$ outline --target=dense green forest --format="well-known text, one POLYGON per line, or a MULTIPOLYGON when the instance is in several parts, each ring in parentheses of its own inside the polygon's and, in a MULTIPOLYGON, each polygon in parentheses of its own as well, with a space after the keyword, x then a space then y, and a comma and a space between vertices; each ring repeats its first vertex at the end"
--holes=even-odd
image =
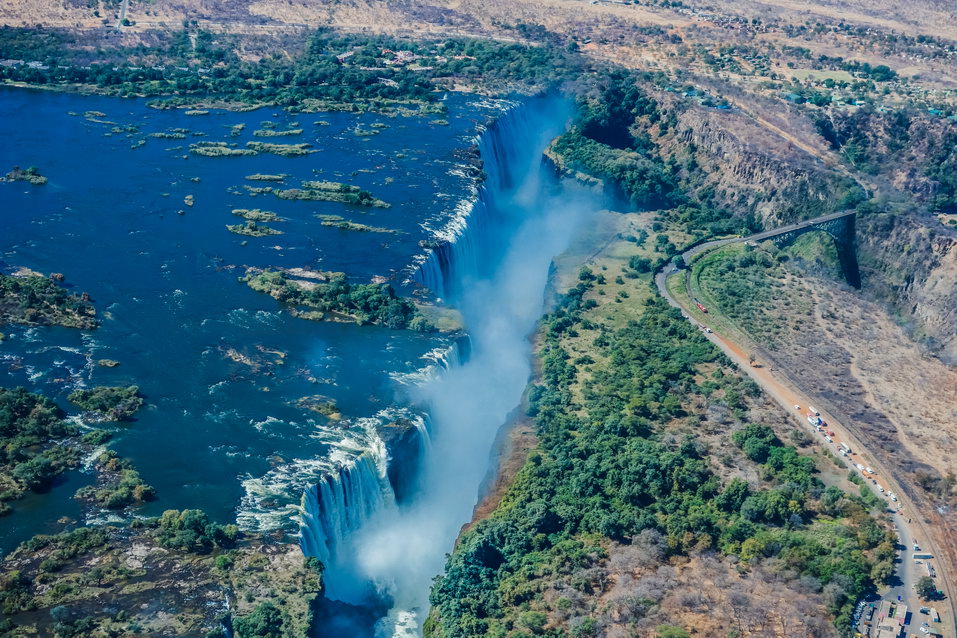
POLYGON ((7 323, 18 323, 32 325, 60 325, 85 329, 91 329, 97 326, 94 308, 86 297, 69 293, 50 278, 39 276, 12 276, 0 274, 0 325, 7 323))
POLYGON ((115 387, 107 386, 99 386, 89 389, 78 389, 69 395, 68 400, 82 409, 88 411, 97 412, 107 419, 115 421, 121 421, 130 419, 134 413, 143 406, 144 400, 140 395, 138 386, 115 387))
POLYGON ((940 118, 913 108, 885 111, 866 106, 851 113, 831 113, 819 115, 815 120, 815 127, 835 151, 839 152, 848 164, 869 175, 888 175, 889 170, 897 171, 905 166, 932 181, 933 187, 928 189, 922 184, 914 194, 927 199, 934 212, 957 213, 957 124, 951 119, 940 118), (913 153, 914 143, 926 144, 925 152, 913 153))
POLYGON ((603 78, 600 87, 579 96, 576 119, 571 130, 556 140, 550 149, 567 168, 599 178, 628 205, 643 209, 660 209, 660 219, 674 223, 693 236, 700 238, 758 231, 761 227, 753 215, 732 214, 711 203, 707 197, 690 197, 681 180, 689 176, 696 177, 697 169, 692 161, 684 165, 663 158, 649 135, 649 129, 655 127, 657 135, 663 135, 676 124, 673 113, 666 112, 645 87, 661 84, 666 80, 657 74, 615 71, 603 78))
POLYGON ((240 60, 232 37, 189 28, 175 32, 162 44, 106 51, 83 46, 68 32, 0 27, 0 58, 36 63, 0 67, 0 79, 43 85, 86 85, 114 95, 176 96, 167 105, 187 104, 202 100, 218 100, 256 104, 266 103, 313 110, 387 108, 398 102, 417 102, 425 112, 436 112, 441 106, 433 103, 442 78, 478 81, 497 90, 535 90, 580 72, 583 64, 575 53, 551 47, 533 47, 482 40, 444 39, 437 41, 408 41, 385 36, 341 35, 322 28, 311 37, 301 52, 291 57, 278 52, 255 63, 240 60), (396 61, 398 50, 411 57, 396 61))
MULTIPOLYGON (((593 596, 602 589, 592 568, 612 543, 627 545, 646 529, 662 535, 667 555, 680 556, 692 551, 714 551, 737 558, 743 567, 774 559, 830 590, 830 610, 842 632, 846 632, 855 600, 892 572, 893 549, 887 534, 873 521, 865 500, 822 485, 812 461, 778 439, 768 426, 745 422, 747 400, 758 388, 720 370, 702 380, 702 366, 723 364, 721 355, 681 315, 656 296, 646 303, 642 317, 617 330, 599 329, 584 315, 596 302, 585 298, 592 283, 587 276, 543 322, 542 377, 530 390, 528 412, 534 418, 540 441, 495 512, 464 534, 432 592, 433 613, 426 628, 428 637, 569 635, 552 621, 561 613, 543 594, 555 581, 564 580, 577 590, 593 596), (707 446, 692 435, 673 443, 664 432, 666 423, 690 416, 687 407, 695 396, 706 396, 733 411, 739 422, 732 440, 761 471, 761 487, 738 479, 722 481, 709 465, 707 446), (610 362, 585 374, 586 361, 574 362, 562 344, 564 337, 594 333, 594 358, 610 362), (581 401, 573 399, 573 384, 585 387, 581 401)), ((598 629, 596 618, 582 616, 572 626, 572 636, 592 636, 598 629)))
POLYGON ((60 440, 77 434, 77 428, 64 420, 64 413, 57 405, 45 397, 30 393, 23 388, 10 389, 0 388, 0 466, 0 516, 11 511, 6 501, 17 499, 27 490, 41 491, 47 489, 55 477, 78 462, 78 453, 75 449, 59 444, 60 440))
POLYGON ((608 184, 619 189, 628 203, 641 207, 668 207, 681 201, 673 173, 664 163, 649 139, 635 128, 635 121, 640 118, 652 124, 661 122, 661 116, 655 101, 647 96, 636 84, 637 77, 633 73, 616 72, 608 75, 606 86, 598 95, 584 97, 579 100, 577 117, 574 127, 555 142, 552 149, 570 167, 606 180, 608 184))

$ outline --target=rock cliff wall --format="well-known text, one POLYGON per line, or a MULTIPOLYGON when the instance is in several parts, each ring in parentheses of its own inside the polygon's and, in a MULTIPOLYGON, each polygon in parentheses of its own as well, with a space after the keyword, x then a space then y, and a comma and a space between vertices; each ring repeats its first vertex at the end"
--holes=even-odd
MULTIPOLYGON (((930 165, 942 152, 938 135, 930 135, 946 124, 918 119, 881 117, 863 112, 835 123, 839 143, 829 144, 825 135, 806 135, 807 121, 794 127, 805 131, 802 141, 819 146, 822 154, 845 148, 859 129, 870 132, 857 142, 874 157, 867 180, 880 184, 881 198, 894 203, 877 206, 877 212, 862 212, 857 219, 857 249, 865 295, 886 307, 918 342, 947 364, 957 364, 957 229, 944 225, 930 209, 948 187, 931 177, 936 169, 930 165)), ((672 126, 646 129, 666 159, 681 166, 682 185, 705 200, 709 198, 736 216, 754 214, 768 228, 856 205, 858 188, 850 178, 792 143, 744 112, 691 105, 671 95, 658 100, 672 126)))

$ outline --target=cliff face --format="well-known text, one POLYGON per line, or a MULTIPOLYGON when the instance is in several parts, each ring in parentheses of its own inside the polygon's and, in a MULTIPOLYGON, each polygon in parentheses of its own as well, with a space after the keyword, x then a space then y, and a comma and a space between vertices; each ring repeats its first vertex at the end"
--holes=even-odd
POLYGON ((878 112, 867 107, 854 112, 838 111, 817 116, 815 126, 833 150, 840 152, 848 163, 874 179, 882 182, 914 199, 920 206, 951 213, 957 208, 957 122, 928 112, 904 111, 878 112))
POLYGON ((859 215, 857 229, 858 252, 865 294, 891 308, 893 312, 909 329, 913 337, 947 364, 957 364, 957 232, 942 225, 934 218, 879 213, 859 215))
POLYGON ((417 475, 417 469, 422 466, 423 435, 413 422, 407 419, 400 419, 381 426, 378 431, 384 442, 389 456, 388 471, 388 477, 398 501, 402 502, 414 492, 417 475))
POLYGON ((768 228, 828 213, 841 208, 847 195, 857 189, 852 181, 758 123, 748 115, 736 109, 726 110, 689 105, 667 95, 658 99, 672 125, 662 132, 662 127, 653 127, 649 131, 664 157, 682 166, 682 185, 697 195, 739 215, 752 213, 768 228))
MULTIPOLYGON (((862 212, 857 221, 857 249, 865 295, 887 307, 920 343, 947 364, 957 364, 957 230, 942 224, 927 208, 949 200, 947 177, 941 174, 940 163, 950 161, 941 140, 954 133, 952 123, 915 116, 862 111, 837 116, 827 125, 816 123, 821 135, 808 131, 809 121, 794 124, 794 138, 820 148, 823 156, 837 149, 848 163, 852 156, 899 208, 905 202, 908 213, 862 212)), ((667 160, 681 166, 680 185, 702 199, 708 199, 737 216, 753 214, 768 228, 856 205, 858 189, 853 180, 762 124, 744 112, 701 107, 667 94, 656 98, 671 126, 649 126, 646 130, 667 160)))

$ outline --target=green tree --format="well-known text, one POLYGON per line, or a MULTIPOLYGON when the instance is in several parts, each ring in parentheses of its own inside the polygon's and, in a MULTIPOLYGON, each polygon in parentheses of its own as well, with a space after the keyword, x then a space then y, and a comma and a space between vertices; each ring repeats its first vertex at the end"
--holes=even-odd
POLYGON ((237 638, 282 638, 283 622, 279 609, 272 603, 267 601, 260 604, 249 615, 234 619, 233 625, 237 638))
POLYGON ((526 611, 521 614, 518 620, 520 625, 536 634, 541 633, 548 619, 546 614, 540 611, 526 611))
POLYGON ((918 595, 925 600, 931 600, 937 597, 937 588, 932 578, 928 576, 924 576, 919 579, 915 585, 915 589, 918 595))

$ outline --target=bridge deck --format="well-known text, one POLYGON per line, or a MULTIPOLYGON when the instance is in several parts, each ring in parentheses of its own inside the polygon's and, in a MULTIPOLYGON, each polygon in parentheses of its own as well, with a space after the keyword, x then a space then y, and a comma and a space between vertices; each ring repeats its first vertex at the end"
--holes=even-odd
POLYGON ((760 241, 771 238, 808 227, 822 224, 827 222, 846 217, 855 215, 857 211, 842 211, 844 212, 834 213, 809 220, 807 220, 786 226, 762 232, 746 237, 740 239, 740 241, 760 241))
MULTIPOLYGON (((752 241, 761 241, 808 227, 826 223, 835 220, 855 215, 856 211, 843 211, 800 222, 786 226, 742 237, 735 237, 710 241, 691 248, 681 254, 686 263, 691 263, 691 259, 696 255, 727 244, 752 241)), ((674 267, 672 262, 667 269, 670 273, 674 267)))

